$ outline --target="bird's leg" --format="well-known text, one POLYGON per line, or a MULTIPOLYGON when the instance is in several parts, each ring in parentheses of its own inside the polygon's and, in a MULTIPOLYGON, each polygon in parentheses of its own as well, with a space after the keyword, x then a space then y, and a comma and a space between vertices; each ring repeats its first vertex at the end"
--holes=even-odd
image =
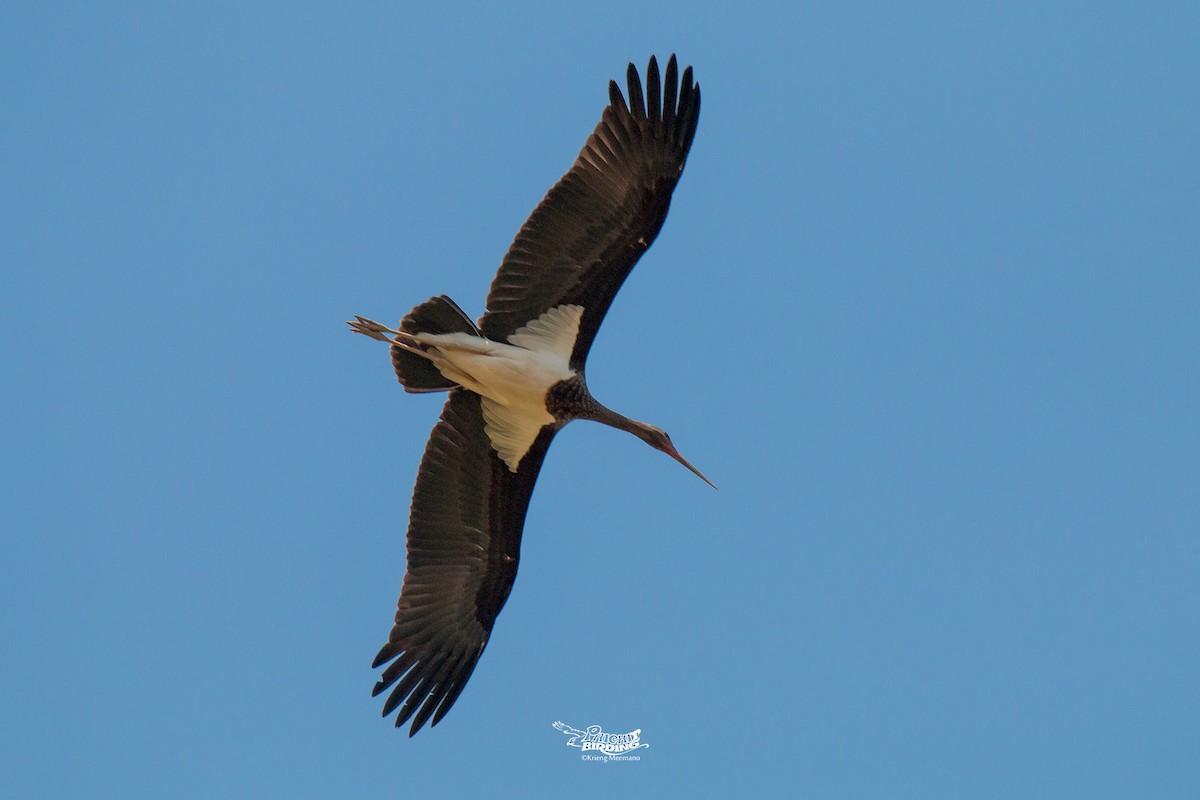
POLYGON ((374 339, 390 343, 394 342, 390 336, 396 335, 400 335, 400 331, 391 329, 379 323, 355 314, 356 320, 347 322, 352 331, 368 336, 374 339))
POLYGON ((423 347, 413 335, 397 330, 392 329, 370 319, 356 315, 356 321, 348 321, 347 323, 353 331, 402 349, 427 359, 431 358, 425 347, 423 347))

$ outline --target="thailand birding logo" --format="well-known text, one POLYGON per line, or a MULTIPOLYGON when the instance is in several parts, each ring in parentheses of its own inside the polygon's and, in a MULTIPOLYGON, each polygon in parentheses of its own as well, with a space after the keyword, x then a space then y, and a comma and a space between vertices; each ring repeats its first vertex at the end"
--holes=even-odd
POLYGON ((560 721, 555 721, 553 727, 570 737, 566 744, 573 747, 578 747, 582 750, 581 761, 597 761, 606 763, 610 761, 640 761, 640 755, 627 755, 631 751, 650 746, 640 741, 641 728, 622 734, 604 733, 599 725, 591 725, 585 730, 576 729, 560 721))

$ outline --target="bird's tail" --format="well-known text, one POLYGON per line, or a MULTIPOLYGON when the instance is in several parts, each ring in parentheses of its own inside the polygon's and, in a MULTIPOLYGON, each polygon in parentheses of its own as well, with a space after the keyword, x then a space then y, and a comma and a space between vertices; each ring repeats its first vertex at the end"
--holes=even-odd
POLYGON ((392 342, 391 357, 398 380, 408 392, 422 392, 445 391, 455 388, 458 384, 445 377, 424 353, 425 348, 412 337, 416 334, 436 334, 465 333, 477 336, 483 335, 473 322, 450 297, 442 295, 419 304, 403 318, 399 327, 400 333, 392 342))

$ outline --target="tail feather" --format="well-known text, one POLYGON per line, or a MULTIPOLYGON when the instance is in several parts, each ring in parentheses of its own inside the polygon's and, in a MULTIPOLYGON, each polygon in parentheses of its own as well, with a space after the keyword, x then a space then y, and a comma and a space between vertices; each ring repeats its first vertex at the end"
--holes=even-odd
POLYGON ((410 336, 419 333, 439 334, 452 333, 466 333, 478 336, 483 336, 474 323, 453 300, 443 295, 431 299, 417 306, 405 316, 400 325, 401 335, 392 340, 391 355, 397 377, 407 392, 422 392, 445 391, 455 388, 458 384, 446 378, 423 353, 424 348, 410 336))
POLYGON ((445 295, 440 295, 418 305, 402 319, 399 330, 412 334, 422 333, 435 334, 455 333, 460 332, 483 336, 475 324, 452 299, 445 295))

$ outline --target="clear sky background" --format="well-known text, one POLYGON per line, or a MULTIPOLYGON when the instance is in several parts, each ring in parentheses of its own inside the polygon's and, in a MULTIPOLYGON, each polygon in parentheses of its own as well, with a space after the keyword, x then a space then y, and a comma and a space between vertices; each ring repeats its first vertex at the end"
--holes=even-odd
POLYGON ((0 14, 0 339, 3 349, 3 557, 0 561, 0 795, 7 797, 186 797, 752 796, 788 788, 801 797, 1196 797, 1200 782, 1200 18, 1195 3, 562 4, 520 2, 417 10, 387 3, 6 4, 0 14), (404 395, 381 346, 345 330, 354 312, 393 322, 423 299, 445 291, 477 315, 498 261, 528 212, 572 162, 627 62, 675 52, 694 67, 705 98, 698 135, 663 233, 621 292, 591 354, 589 384, 607 406, 664 427, 719 491, 628 435, 584 422, 569 426, 553 445, 528 518, 519 580, 474 676, 449 717, 411 740, 380 718, 369 662, 387 635, 403 572, 405 521, 415 470, 442 398, 404 395), (553 721, 643 733, 640 763, 585 764, 553 721))

